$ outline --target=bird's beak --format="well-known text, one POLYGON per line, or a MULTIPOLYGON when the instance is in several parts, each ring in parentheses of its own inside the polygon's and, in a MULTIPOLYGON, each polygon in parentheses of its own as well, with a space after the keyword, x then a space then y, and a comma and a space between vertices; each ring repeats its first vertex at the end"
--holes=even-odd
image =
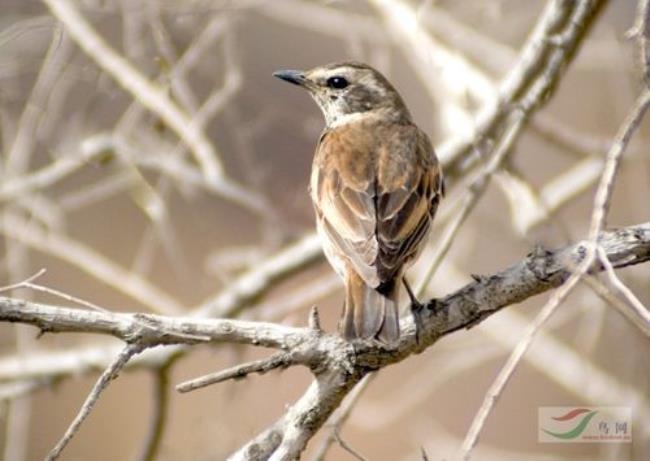
POLYGON ((273 73, 273 76, 277 77, 290 83, 295 84, 301 86, 305 86, 309 80, 304 75, 303 71, 295 70, 280 70, 273 73))

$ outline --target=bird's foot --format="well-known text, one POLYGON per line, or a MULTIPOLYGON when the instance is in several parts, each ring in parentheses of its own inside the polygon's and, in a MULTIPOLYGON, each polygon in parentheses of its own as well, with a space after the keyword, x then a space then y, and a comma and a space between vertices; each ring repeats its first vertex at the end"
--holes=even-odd
POLYGON ((417 344, 420 344, 420 333, 423 329, 423 326, 421 318, 421 313, 425 306, 421 303, 419 301, 412 290, 409 284, 405 278, 403 278, 403 283, 405 287, 411 303, 410 307, 412 315, 414 320, 415 328, 415 339, 417 344))

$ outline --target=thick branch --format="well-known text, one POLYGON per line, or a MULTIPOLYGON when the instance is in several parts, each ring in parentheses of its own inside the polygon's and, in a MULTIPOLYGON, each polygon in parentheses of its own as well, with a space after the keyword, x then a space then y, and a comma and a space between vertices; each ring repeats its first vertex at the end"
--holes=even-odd
MULTIPOLYGON (((171 317, 154 315, 102 312, 74 309, 0 297, 0 321, 25 323, 33 325, 45 332, 80 332, 112 335, 127 342, 137 342, 148 345, 193 344, 204 342, 218 342, 241 343, 279 349, 290 349, 322 337, 317 342, 323 343, 325 338, 334 339, 329 335, 323 335, 318 329, 290 327, 264 322, 222 319, 205 319, 190 317, 171 317)), ((378 368, 426 348, 442 336, 463 328, 469 328, 500 309, 561 285, 571 273, 570 269, 581 262, 586 252, 585 242, 581 242, 555 251, 537 249, 521 261, 494 275, 482 277, 444 298, 430 300, 420 319, 423 325, 419 344, 415 343, 415 324, 407 319, 403 323, 402 339, 397 348, 386 350, 373 345, 357 350, 356 354, 368 368, 378 368)), ((650 222, 640 225, 602 233, 599 242, 615 269, 644 262, 650 259, 650 222)), ((341 342, 336 340, 328 346, 339 347, 341 342)), ((603 270, 600 266, 592 270, 603 270)))
MULTIPOLYGON (((262 459, 281 460, 292 460, 304 449, 308 440, 325 422, 350 390, 365 373, 399 361, 430 346, 443 336, 464 328, 470 328, 504 307, 520 302, 530 297, 559 286, 570 276, 572 268, 576 267, 586 256, 586 241, 554 251, 538 250, 531 253, 523 260, 492 276, 482 277, 440 300, 430 300, 421 318, 420 342, 415 341, 415 323, 410 319, 405 319, 400 343, 395 349, 383 349, 376 344, 360 343, 352 345, 354 351, 350 357, 341 350, 331 350, 332 357, 338 352, 339 361, 331 361, 335 368, 329 368, 317 375, 316 381, 293 407, 271 427, 247 444, 230 458, 234 460, 262 459)), ((598 242, 615 268, 620 268, 650 260, 650 222, 641 225, 603 233, 598 242)), ((601 271, 602 267, 597 265, 591 271, 601 271)))
MULTIPOLYGON (((401 340, 396 347, 386 348, 375 343, 360 342, 350 343, 314 328, 294 328, 268 323, 219 319, 173 318, 155 315, 106 313, 65 308, 0 297, 0 320, 31 324, 47 332, 92 332, 112 335, 126 341, 147 345, 184 343, 193 344, 206 341, 243 343, 290 350, 293 363, 309 366, 316 375, 316 380, 302 398, 272 427, 245 446, 233 459, 255 459, 267 457, 274 453, 273 459, 292 459, 303 450, 310 437, 320 428, 350 390, 366 373, 399 361, 430 346, 443 336, 464 328, 472 327, 500 309, 561 285, 586 255, 586 244, 582 242, 555 251, 535 250, 523 260, 492 276, 482 277, 442 299, 429 301, 421 316, 420 342, 415 341, 415 323, 410 319, 404 319, 401 340)), ((602 233, 598 242, 615 269, 650 260, 650 222, 640 225, 602 233)), ((597 266, 592 271, 600 271, 603 267, 597 266)))
MULTIPOLYGON (((281 251, 243 273, 218 294, 206 300, 196 307, 188 314, 194 318, 215 317, 233 317, 242 309, 254 302, 288 277, 320 261, 323 256, 319 239, 316 234, 311 234, 286 247, 281 251)), ((104 369, 110 364, 113 357, 119 353, 121 346, 103 345, 72 352, 43 352, 19 358, 13 357, 0 360, 0 381, 6 381, 26 379, 46 379, 57 378, 104 369)), ((127 363, 126 369, 141 367, 159 367, 188 350, 182 345, 160 349, 149 349, 127 363)))
POLYGON ((91 311, 61 307, 8 298, 0 297, 0 321, 27 323, 36 326, 44 332, 74 332, 97 333, 111 335, 128 342, 143 344, 149 346, 171 344, 192 344, 209 341, 216 342, 244 343, 274 348, 288 348, 302 340, 306 332, 304 328, 293 328, 270 323, 220 319, 177 318, 145 314, 129 314, 91 311))

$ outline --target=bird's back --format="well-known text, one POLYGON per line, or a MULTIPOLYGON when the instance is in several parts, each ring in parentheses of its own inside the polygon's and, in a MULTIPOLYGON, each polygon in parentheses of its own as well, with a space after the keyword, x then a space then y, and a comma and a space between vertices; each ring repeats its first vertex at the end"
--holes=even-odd
POLYGON ((414 249, 426 233, 431 215, 432 198, 437 190, 438 166, 428 137, 412 123, 398 123, 370 118, 327 130, 321 138, 314 159, 311 184, 312 196, 320 224, 333 239, 336 246, 334 253, 348 259, 365 282, 373 287, 392 279, 412 257, 414 249))

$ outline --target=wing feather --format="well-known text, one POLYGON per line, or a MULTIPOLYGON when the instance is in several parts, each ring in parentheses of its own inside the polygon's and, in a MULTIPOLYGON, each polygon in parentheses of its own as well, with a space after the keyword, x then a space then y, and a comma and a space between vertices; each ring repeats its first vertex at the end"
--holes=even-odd
POLYGON ((442 190, 440 171, 428 137, 413 125, 402 125, 386 123, 368 127, 361 123, 335 128, 322 137, 315 156, 311 184, 312 195, 320 228, 325 237, 326 254, 335 267, 349 263, 368 286, 376 287, 395 278, 406 264, 415 257, 427 233, 442 190))

